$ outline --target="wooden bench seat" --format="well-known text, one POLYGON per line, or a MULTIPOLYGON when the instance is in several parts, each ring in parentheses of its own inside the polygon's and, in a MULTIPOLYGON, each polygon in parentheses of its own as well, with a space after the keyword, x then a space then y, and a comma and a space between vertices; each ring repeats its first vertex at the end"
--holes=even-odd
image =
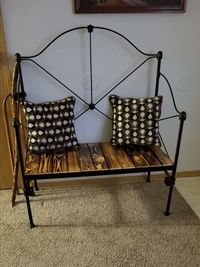
POLYGON ((54 178, 55 176, 64 177, 78 177, 86 175, 91 175, 123 173, 130 173, 148 170, 146 171, 170 170, 173 166, 173 161, 163 152, 161 148, 157 146, 139 147, 128 148, 126 147, 116 147, 108 143, 84 143, 80 145, 80 149, 67 151, 60 153, 27 154, 26 160, 25 173, 26 177, 30 179, 37 175, 37 179, 50 178, 54 178))

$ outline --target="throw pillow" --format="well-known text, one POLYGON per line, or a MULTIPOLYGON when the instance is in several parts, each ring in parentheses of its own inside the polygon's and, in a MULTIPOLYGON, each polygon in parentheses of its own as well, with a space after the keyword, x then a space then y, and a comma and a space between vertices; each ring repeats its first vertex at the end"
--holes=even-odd
POLYGON ((132 144, 137 145, 147 145, 158 144, 160 143, 158 134, 159 132, 159 125, 158 121, 160 117, 161 113, 162 96, 159 96, 147 98, 122 98, 115 95, 111 95, 110 100, 113 110, 113 128, 111 144, 116 145, 128 145, 132 144))
POLYGON ((68 97, 62 100, 40 103, 36 104, 28 101, 23 101, 22 105, 25 116, 26 125, 27 129, 28 143, 28 151, 38 153, 52 151, 60 151, 78 146, 78 142, 76 137, 74 125, 74 111, 75 97, 68 97))

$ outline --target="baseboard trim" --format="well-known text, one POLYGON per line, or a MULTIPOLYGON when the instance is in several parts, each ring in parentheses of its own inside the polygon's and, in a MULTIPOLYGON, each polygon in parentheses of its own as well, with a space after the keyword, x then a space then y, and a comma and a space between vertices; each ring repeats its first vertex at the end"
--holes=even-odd
MULTIPOLYGON (((75 186, 94 185, 112 185, 116 184, 129 183, 135 181, 139 181, 144 180, 145 182, 146 177, 143 173, 142 175, 127 176, 113 177, 103 177, 99 178, 95 177, 95 179, 91 178, 85 179, 79 179, 60 181, 62 180, 46 181, 38 181, 39 186, 40 188, 57 187, 71 187, 75 186)), ((176 177, 177 178, 196 177, 200 176, 200 170, 194 170, 196 171, 191 171, 177 172, 176 177)), ((151 180, 154 181, 166 178, 164 174, 152 174, 151 176, 151 180)))
POLYGON ((192 177, 196 177, 200 176, 200 170, 194 170, 196 171, 191 171, 177 172, 177 173, 176 177, 179 178, 184 178, 188 177, 188 178, 192 177))

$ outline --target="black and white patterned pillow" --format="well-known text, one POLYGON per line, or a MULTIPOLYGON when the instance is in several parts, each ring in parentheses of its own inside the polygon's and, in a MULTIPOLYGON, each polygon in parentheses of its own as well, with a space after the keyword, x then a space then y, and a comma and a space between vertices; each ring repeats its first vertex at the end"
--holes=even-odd
POLYGON ((40 103, 36 104, 25 100, 22 104, 26 122, 28 139, 28 151, 38 153, 52 151, 60 151, 72 148, 78 146, 78 142, 76 137, 74 125, 74 111, 75 97, 68 97, 61 100, 49 102, 40 103))
POLYGON ((113 110, 113 128, 111 144, 116 145, 128 145, 132 144, 137 145, 147 145, 158 144, 160 143, 158 134, 159 132, 159 119, 161 114, 162 96, 158 96, 149 98, 122 98, 115 95, 111 95, 110 100, 113 110))

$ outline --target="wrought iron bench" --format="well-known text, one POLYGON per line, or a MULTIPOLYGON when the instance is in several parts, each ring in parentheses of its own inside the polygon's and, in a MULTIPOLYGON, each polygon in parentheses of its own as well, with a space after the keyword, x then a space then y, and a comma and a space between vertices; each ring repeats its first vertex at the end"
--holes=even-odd
POLYGON ((170 207, 173 188, 175 180, 177 166, 183 126, 186 116, 185 112, 179 112, 176 106, 171 86, 167 78, 160 71, 161 67, 162 53, 161 51, 155 54, 147 54, 138 49, 133 43, 120 33, 107 28, 90 25, 86 27, 79 27, 71 29, 59 35, 50 42, 44 49, 34 56, 22 56, 16 53, 16 64, 13 76, 12 92, 5 100, 4 107, 6 116, 7 126, 9 123, 7 112, 8 107, 6 107, 9 96, 12 96, 13 118, 13 124, 15 131, 15 149, 10 149, 12 156, 14 181, 12 202, 14 206, 17 189, 18 163, 20 166, 24 185, 24 189, 30 224, 31 228, 35 226, 33 220, 31 208, 30 195, 30 181, 34 181, 36 189, 38 189, 37 180, 61 178, 80 177, 137 173, 147 173, 147 181, 150 181, 150 173, 155 172, 162 171, 166 174, 165 183, 169 188, 169 192, 166 209, 164 215, 170 215, 170 207), (177 114, 158 119, 158 122, 164 120, 175 118, 179 118, 179 128, 174 159, 170 158, 160 133, 159 133, 159 145, 154 144, 148 145, 134 145, 120 144, 114 145, 110 142, 85 143, 81 143, 78 148, 66 149, 62 151, 46 151, 38 153, 35 151, 27 152, 27 134, 24 125, 24 116, 22 109, 21 103, 26 101, 26 96, 25 87, 23 81, 23 70, 22 65, 24 61, 30 62, 41 70, 47 74, 71 93, 78 99, 84 102, 86 109, 78 116, 75 119, 79 118, 89 110, 94 110, 100 113, 112 122, 114 117, 110 117, 98 108, 97 105, 101 100, 108 96, 123 82, 150 59, 156 60, 157 64, 155 91, 155 97, 158 97, 159 87, 159 81, 161 76, 166 82, 177 114), (90 103, 86 101, 38 63, 35 59, 49 48, 56 40, 70 32, 79 31, 88 31, 89 35, 90 88, 91 92, 90 103), (94 101, 93 92, 93 75, 92 42, 92 36, 95 31, 105 31, 118 36, 145 57, 145 60, 123 77, 97 101, 94 101))

